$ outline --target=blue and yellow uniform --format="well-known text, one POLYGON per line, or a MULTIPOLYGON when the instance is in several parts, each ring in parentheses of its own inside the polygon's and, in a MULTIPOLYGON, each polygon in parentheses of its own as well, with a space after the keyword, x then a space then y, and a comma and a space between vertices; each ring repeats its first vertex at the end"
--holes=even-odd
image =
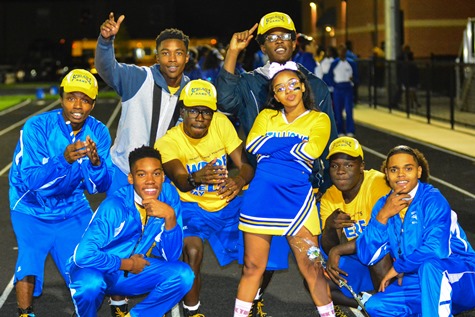
POLYGON ((330 121, 326 113, 307 110, 292 122, 288 122, 283 112, 269 109, 265 109, 257 117, 247 139, 246 150, 257 156, 258 163, 255 176, 244 196, 239 227, 241 231, 274 235, 295 235, 304 226, 314 235, 320 234, 321 228, 315 198, 309 178, 314 160, 320 157, 327 144, 330 134, 330 121))
POLYGON ((374 207, 371 220, 366 229, 357 240, 357 254, 363 263, 372 265, 389 253, 394 260, 393 266, 396 272, 404 274, 402 284, 394 282, 387 287, 384 292, 375 293, 365 304, 366 309, 371 316, 410 316, 420 314, 425 317, 434 316, 450 316, 475 307, 475 253, 468 241, 465 233, 458 223, 456 214, 451 209, 447 201, 438 190, 431 185, 419 181, 415 196, 407 209, 389 219, 385 226, 375 218, 386 202, 388 195, 381 198, 374 207))
POLYGON ((194 278, 193 272, 189 266, 179 260, 183 246, 183 236, 180 199, 175 189, 170 183, 163 183, 161 192, 158 199, 172 207, 176 214, 177 224, 172 230, 166 230, 163 218, 150 217, 144 226, 136 204, 141 204, 141 198, 136 194, 132 185, 123 187, 107 197, 100 205, 83 236, 68 264, 70 279, 69 285, 78 316, 96 316, 106 294, 111 295, 135 296, 149 294, 129 312, 133 316, 162 316, 174 306, 191 288, 194 278), (121 259, 128 258, 134 254, 146 254, 151 252, 152 256, 146 259, 151 263, 138 274, 131 273, 126 276, 120 269, 121 259))

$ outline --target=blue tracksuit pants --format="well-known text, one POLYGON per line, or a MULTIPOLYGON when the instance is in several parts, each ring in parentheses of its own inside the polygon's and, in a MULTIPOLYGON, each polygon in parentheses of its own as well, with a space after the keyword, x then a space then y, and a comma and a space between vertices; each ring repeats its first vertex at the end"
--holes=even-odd
POLYGON ((447 258, 449 259, 430 259, 425 262, 420 267, 417 274, 412 274, 404 275, 401 287, 396 281, 389 285, 384 292, 379 292, 374 295, 366 302, 365 307, 371 317, 390 316, 415 316, 430 317, 437 316, 444 317, 452 316, 465 310, 475 308, 475 271, 472 265, 465 262, 460 259, 447 258))
POLYGON ((355 134, 355 127, 353 115, 353 86, 349 85, 335 85, 333 93, 334 114, 338 132, 340 134, 346 134, 351 133, 355 134), (345 111, 346 119, 343 119, 343 110, 345 111))
POLYGON ((130 313, 132 317, 149 316, 162 316, 181 300, 184 295, 188 293, 192 286, 194 278, 194 274, 188 265, 180 261, 168 262, 160 259, 148 258, 151 266, 146 266, 142 272, 138 274, 129 273, 128 277, 124 277, 124 271, 116 271, 112 273, 108 273, 92 268, 80 268, 74 265, 70 271, 70 288, 72 297, 78 317, 96 317, 105 295, 137 296, 149 293, 141 302, 131 309, 130 313))

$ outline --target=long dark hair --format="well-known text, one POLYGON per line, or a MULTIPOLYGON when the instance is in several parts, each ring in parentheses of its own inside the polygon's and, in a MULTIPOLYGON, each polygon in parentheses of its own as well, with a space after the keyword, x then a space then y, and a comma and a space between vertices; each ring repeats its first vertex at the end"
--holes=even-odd
POLYGON ((429 182, 430 173, 429 166, 428 162, 423 153, 418 150, 405 145, 398 145, 389 151, 386 158, 383 162, 380 170, 384 173, 387 167, 387 163, 390 157, 394 156, 392 155, 403 153, 411 155, 416 161, 419 166, 421 166, 422 170, 420 181, 425 183, 429 182))
POLYGON ((280 73, 284 71, 289 71, 294 72, 301 83, 306 88, 302 96, 305 109, 312 110, 321 111, 317 104, 316 105, 314 96, 308 80, 306 76, 302 72, 298 70, 287 69, 283 69, 275 74, 269 82, 268 93, 266 101, 264 105, 264 109, 273 109, 279 111, 285 108, 284 107, 283 104, 275 99, 274 95, 273 84, 274 78, 280 73))

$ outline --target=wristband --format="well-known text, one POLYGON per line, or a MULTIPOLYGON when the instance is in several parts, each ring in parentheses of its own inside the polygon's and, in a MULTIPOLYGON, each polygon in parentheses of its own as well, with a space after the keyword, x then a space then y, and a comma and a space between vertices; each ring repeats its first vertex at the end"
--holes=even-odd
POLYGON ((197 185, 194 179, 192 174, 190 174, 192 173, 188 174, 187 180, 190 185, 194 188, 198 187, 197 186, 197 185))

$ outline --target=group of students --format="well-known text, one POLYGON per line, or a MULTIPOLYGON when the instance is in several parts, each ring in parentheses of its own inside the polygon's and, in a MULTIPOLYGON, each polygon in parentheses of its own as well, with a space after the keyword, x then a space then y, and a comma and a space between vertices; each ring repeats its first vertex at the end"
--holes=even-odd
POLYGON ((114 38, 126 16, 115 18, 112 12, 100 28, 95 63, 101 78, 121 96, 122 110, 116 137, 113 146, 107 128, 91 116, 99 92, 96 77, 84 70, 73 70, 63 79, 60 89, 61 108, 31 118, 24 125, 14 154, 10 177, 11 218, 19 249, 14 279, 20 317, 34 317, 33 297, 42 293, 45 257, 50 253, 70 289, 76 317, 95 316, 106 296, 110 296, 111 312, 114 316, 162 316, 183 299, 184 316, 202 317, 199 298, 201 283, 200 270, 207 239, 221 266, 237 260, 243 265, 233 313, 233 317, 265 316, 261 309, 262 295, 273 271, 288 268, 288 251, 292 251, 320 317, 335 316, 335 304, 358 307, 352 295, 340 287, 342 282, 350 284, 355 292, 377 290, 368 294, 365 309, 372 316, 446 316, 475 307, 475 254, 449 205, 437 189, 427 183, 428 163, 420 152, 407 146, 394 147, 389 153, 380 172, 365 169, 362 147, 356 139, 346 136, 338 138, 329 90, 321 80, 302 66, 291 61, 296 44, 296 31, 292 19, 285 13, 271 12, 248 30, 233 34, 215 85, 205 80, 189 80, 183 73, 188 57, 189 38, 178 29, 166 29, 157 36, 157 63, 149 68, 116 62, 114 54, 114 38), (270 61, 250 72, 235 74, 237 58, 253 38, 257 29, 256 40, 270 61), (92 194, 106 191, 107 197, 93 214, 84 193, 85 189, 92 194), (243 144, 230 120, 222 112, 233 114, 239 118, 246 140, 243 144), (148 295, 130 310, 127 304, 127 296, 148 295), (323 256, 320 262, 309 255, 316 250, 323 256))

